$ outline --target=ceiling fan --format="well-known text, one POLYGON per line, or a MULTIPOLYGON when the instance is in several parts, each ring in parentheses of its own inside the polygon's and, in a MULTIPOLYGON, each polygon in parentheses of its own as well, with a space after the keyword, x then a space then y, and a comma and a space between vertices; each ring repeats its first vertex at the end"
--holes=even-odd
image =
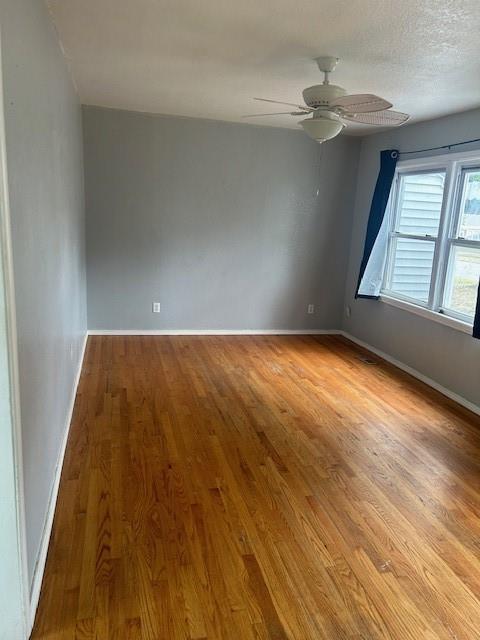
POLYGON ((299 122, 307 134, 318 142, 322 143, 338 135, 347 124, 343 121, 348 121, 377 126, 400 126, 409 119, 409 115, 391 110, 392 104, 383 98, 370 94, 347 95, 346 90, 339 86, 329 84, 329 75, 336 67, 339 59, 331 56, 324 56, 315 58, 319 68, 324 74, 323 83, 306 88, 303 92, 304 105, 296 104, 261 98, 254 98, 255 100, 295 107, 295 111, 255 114, 243 117, 254 117, 287 114, 297 116, 313 114, 311 118, 304 119, 299 122))

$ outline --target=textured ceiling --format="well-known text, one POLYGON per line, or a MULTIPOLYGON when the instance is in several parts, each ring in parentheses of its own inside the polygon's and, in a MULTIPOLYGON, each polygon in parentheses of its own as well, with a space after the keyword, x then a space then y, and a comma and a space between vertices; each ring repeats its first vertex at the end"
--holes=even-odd
MULTIPOLYGON (((396 109, 410 113, 413 120, 427 119, 480 106, 480 2, 476 0, 167 0, 48 0, 48 4, 83 103, 148 112, 244 122, 242 114, 277 111, 270 105, 252 101, 253 95, 298 103, 303 88, 321 81, 321 75, 312 59, 320 55, 334 55, 342 59, 331 81, 346 88, 349 93, 373 92, 390 100, 396 109)), ((299 117, 277 116, 246 121, 266 125, 296 127, 299 117)), ((368 127, 354 130, 368 133, 368 127)))

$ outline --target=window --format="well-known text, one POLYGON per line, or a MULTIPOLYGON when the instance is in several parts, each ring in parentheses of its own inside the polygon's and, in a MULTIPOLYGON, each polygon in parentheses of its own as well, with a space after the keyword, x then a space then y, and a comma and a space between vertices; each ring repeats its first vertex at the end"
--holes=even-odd
POLYGON ((419 161, 398 162, 387 213, 389 233, 386 264, 382 292, 386 295, 472 324, 480 275, 480 151, 473 154, 457 154, 419 161))

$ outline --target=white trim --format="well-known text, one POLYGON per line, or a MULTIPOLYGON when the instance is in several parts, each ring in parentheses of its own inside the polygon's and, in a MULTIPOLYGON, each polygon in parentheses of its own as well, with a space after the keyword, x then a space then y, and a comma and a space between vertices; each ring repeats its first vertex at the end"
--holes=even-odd
POLYGON ((16 491, 16 509, 18 554, 21 576, 23 623, 25 638, 29 635, 29 585, 26 534, 25 503, 23 468, 20 398, 16 312, 11 229, 11 217, 9 196, 4 105, 3 78, 1 60, 2 56, 0 47, 0 210, 0 232, 1 256, 3 267, 6 325, 6 335, 9 364, 10 401, 11 405, 12 435, 16 491))
POLYGON ((383 359, 419 380, 465 408, 480 416, 480 407, 452 391, 444 387, 437 382, 379 349, 359 339, 345 331, 341 331, 341 334, 350 341, 370 351, 379 357, 383 359))
POLYGON ((457 330, 471 335, 473 330, 472 324, 463 321, 445 314, 440 313, 429 309, 425 307, 383 294, 380 294, 380 301, 403 310, 425 318, 447 326, 457 330))
POLYGON ((52 529, 58 493, 62 469, 74 407, 77 391, 82 369, 88 335, 86 332, 83 342, 76 375, 72 391, 69 408, 67 413, 65 427, 55 471, 55 476, 50 495, 47 512, 41 538, 40 548, 38 554, 35 566, 30 595, 29 633, 32 630, 41 589, 47 555, 52 529))
POLYGON ((183 329, 148 330, 142 329, 92 329, 88 331, 88 335, 110 335, 114 336, 129 335, 148 336, 146 335, 173 336, 178 335, 182 336, 207 335, 324 335, 340 334, 341 330, 329 329, 301 329, 297 330, 281 329, 183 329))

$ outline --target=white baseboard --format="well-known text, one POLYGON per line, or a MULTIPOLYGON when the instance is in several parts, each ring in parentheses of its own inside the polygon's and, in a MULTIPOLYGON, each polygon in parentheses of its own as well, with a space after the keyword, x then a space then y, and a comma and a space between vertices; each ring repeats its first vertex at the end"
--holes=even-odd
POLYGON ((177 335, 181 336, 206 335, 324 335, 341 334, 340 330, 331 329, 327 330, 323 329, 300 329, 296 330, 284 329, 241 329, 235 330, 227 329, 223 330, 219 329, 186 329, 145 330, 143 329, 133 330, 131 329, 119 330, 92 329, 88 331, 88 335, 136 335, 140 336, 144 335, 173 336, 177 335))
POLYGON ((73 387, 62 440, 56 467, 54 481, 52 487, 39 551, 31 584, 30 595, 30 627, 29 632, 31 632, 34 622, 40 594, 53 523, 59 487, 63 464, 74 407, 77 391, 82 369, 88 334, 86 333, 84 339, 81 350, 76 376, 73 387))
POLYGON ((341 335, 358 345, 368 350, 407 373, 421 381, 475 414, 480 415, 480 407, 452 391, 444 387, 432 379, 423 374, 386 353, 359 339, 345 331, 340 331, 341 335))

